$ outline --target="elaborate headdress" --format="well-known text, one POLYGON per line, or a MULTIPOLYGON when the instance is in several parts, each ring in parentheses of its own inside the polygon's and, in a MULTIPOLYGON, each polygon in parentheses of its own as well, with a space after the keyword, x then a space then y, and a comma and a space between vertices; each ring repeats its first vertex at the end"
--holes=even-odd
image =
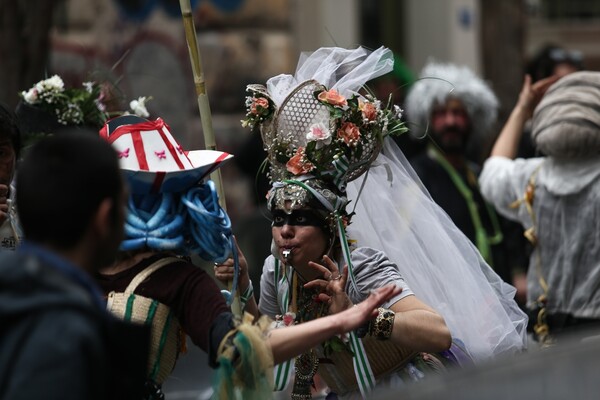
POLYGON ((483 138, 492 133, 491 129, 497 118, 498 100, 489 86, 468 67, 445 63, 430 62, 421 70, 420 77, 412 86, 406 98, 406 115, 412 130, 419 132, 426 132, 433 107, 437 104, 444 104, 448 99, 453 98, 459 99, 465 107, 471 121, 473 138, 483 138))
POLYGON ((359 93, 367 81, 391 71, 393 66, 393 55, 390 50, 382 47, 372 52, 361 47, 352 50, 337 48, 322 48, 312 53, 302 54, 294 76, 282 74, 268 80, 266 87, 261 85, 248 85, 247 112, 243 125, 260 129, 270 165, 269 175, 272 185, 267 197, 270 210, 279 209, 289 213, 293 210, 309 206, 314 209, 321 209, 344 240, 344 226, 348 221, 345 192, 346 184, 364 173, 380 151, 384 136, 406 132, 402 121, 400 108, 389 102, 385 104, 368 93, 359 93))
POLYGON ((369 94, 361 95, 359 91, 367 81, 390 71, 393 65, 393 55, 388 49, 382 48, 372 52, 362 48, 351 50, 336 48, 322 48, 313 53, 302 55, 295 75, 281 75, 271 78, 265 87, 261 85, 248 85, 248 91, 252 94, 247 98, 248 112, 244 125, 259 126, 265 147, 269 155, 271 182, 277 182, 309 175, 317 179, 331 182, 343 193, 346 183, 356 178, 366 171, 370 163, 378 154, 384 136, 406 131, 400 119, 400 108, 383 103, 369 94))

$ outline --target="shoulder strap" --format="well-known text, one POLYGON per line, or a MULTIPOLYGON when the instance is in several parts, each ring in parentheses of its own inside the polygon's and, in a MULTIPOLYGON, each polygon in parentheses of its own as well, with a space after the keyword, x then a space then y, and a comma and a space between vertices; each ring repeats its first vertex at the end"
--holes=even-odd
POLYGON ((157 270, 167 265, 172 263, 182 261, 178 258, 174 257, 167 257, 156 261, 147 267, 135 276, 125 290, 125 293, 129 294, 134 292, 138 285, 142 283, 147 277, 157 270))

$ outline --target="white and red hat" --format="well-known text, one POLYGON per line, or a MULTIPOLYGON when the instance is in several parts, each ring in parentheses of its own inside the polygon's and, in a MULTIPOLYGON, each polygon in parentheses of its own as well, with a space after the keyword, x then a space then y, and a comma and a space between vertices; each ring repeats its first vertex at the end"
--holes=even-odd
POLYGON ((161 118, 151 121, 132 115, 126 115, 109 120, 100 131, 100 136, 113 145, 119 156, 121 169, 126 173, 132 193, 143 194, 166 192, 177 192, 185 190, 197 183, 221 166, 223 162, 232 158, 231 154, 213 150, 205 150, 185 151, 178 143, 171 134, 168 126, 161 118))

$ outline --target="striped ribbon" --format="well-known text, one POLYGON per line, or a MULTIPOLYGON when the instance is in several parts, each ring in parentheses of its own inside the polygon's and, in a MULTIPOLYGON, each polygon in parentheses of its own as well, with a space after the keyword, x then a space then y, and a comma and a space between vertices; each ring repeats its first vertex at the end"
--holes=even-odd
MULTIPOLYGON (((291 359, 275 366, 274 371, 274 391, 281 391, 285 389, 289 383, 291 376, 291 371, 295 360, 291 359)), ((288 311, 290 298, 289 283, 287 286, 287 290, 280 295, 279 287, 286 282, 286 274, 280 274, 280 264, 278 259, 275 259, 275 287, 278 298, 278 302, 280 305, 281 314, 283 315, 288 311)))
POLYGON ((350 164, 348 159, 346 155, 344 155, 332 161, 332 164, 334 168, 333 170, 324 172, 323 175, 332 177, 333 182, 340 191, 345 191, 346 187, 346 177, 350 164))
MULTIPOLYGON (((349 334, 351 348, 354 354, 353 359, 353 363, 355 375, 362 397, 366 399, 373 390, 375 386, 375 378, 362 341, 352 330, 349 334)), ((288 311, 290 294, 290 286, 285 274, 280 274, 280 264, 278 259, 275 259, 275 287, 282 315, 288 311), (286 285, 284 290, 280 291, 281 285, 286 285)), ((291 378, 291 373, 294 363, 293 359, 275 366, 274 371, 275 391, 283 391, 287 386, 291 378)))

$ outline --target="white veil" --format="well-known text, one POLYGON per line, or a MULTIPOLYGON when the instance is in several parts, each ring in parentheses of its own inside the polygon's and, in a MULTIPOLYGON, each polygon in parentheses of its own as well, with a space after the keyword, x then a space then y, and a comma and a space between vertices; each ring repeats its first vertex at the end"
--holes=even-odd
POLYGON ((307 80, 315 80, 329 89, 333 89, 348 98, 364 85, 367 81, 391 71, 394 63, 393 54, 388 48, 381 47, 373 51, 360 47, 353 49, 346 49, 334 47, 324 47, 312 52, 304 52, 300 56, 295 75, 281 74, 271 78, 267 82, 267 90, 274 103, 279 107, 291 91, 307 80))
POLYGON ((356 246, 369 246, 383 251, 396 263, 409 286, 419 298, 439 312, 444 318, 454 338, 460 339, 477 362, 495 356, 516 353, 526 348, 526 333, 527 317, 518 307, 514 299, 515 289, 503 281, 484 261, 475 247, 454 224, 443 210, 433 201, 397 145, 389 137, 385 141, 383 150, 367 174, 348 184, 349 211, 356 206, 356 212, 348 229, 348 237, 357 241, 356 246))

